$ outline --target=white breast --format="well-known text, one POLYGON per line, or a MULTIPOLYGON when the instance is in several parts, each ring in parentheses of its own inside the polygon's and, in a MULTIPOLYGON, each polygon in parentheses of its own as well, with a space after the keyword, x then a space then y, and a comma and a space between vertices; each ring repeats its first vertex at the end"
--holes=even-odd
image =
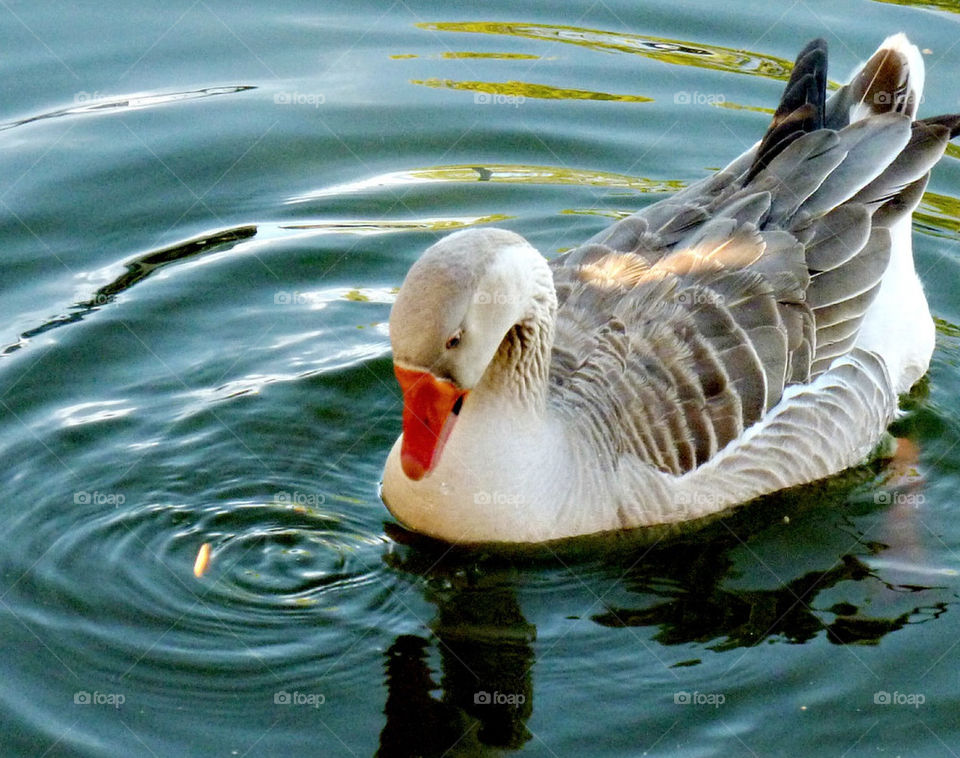
POLYGON ((915 271, 911 243, 911 223, 909 217, 891 227, 891 260, 877 297, 866 313, 856 346, 878 353, 885 362, 897 394, 905 393, 927 371, 935 341, 935 329, 921 283, 915 271))

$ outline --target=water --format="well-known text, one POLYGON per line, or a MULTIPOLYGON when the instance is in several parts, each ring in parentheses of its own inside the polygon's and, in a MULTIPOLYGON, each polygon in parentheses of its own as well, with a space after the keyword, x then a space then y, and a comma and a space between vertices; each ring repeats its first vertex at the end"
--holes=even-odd
POLYGON ((903 28, 927 53, 926 115, 958 110, 959 3, 812 2, 759 8, 755 3, 499 3, 468 9, 437 3, 274 4, 257 9, 176 0, 162 4, 115 3, 108 9, 16 2, 0 5, 4 96, 0 110, 0 288, 0 513, 0 738, 5 756, 454 755, 635 756, 953 755, 957 743, 960 529, 954 516, 960 437, 960 295, 960 166, 955 148, 937 169, 915 226, 918 264, 940 324, 929 382, 896 432, 916 443, 918 461, 865 470, 824 487, 768 501, 698 530, 572 545, 534 555, 467 554, 417 542, 396 529, 376 495, 380 471, 401 419, 385 330, 391 299, 410 263, 443 231, 490 221, 517 230, 550 256, 726 162, 761 135, 796 50, 810 37, 827 36, 837 81, 888 34, 903 28), (204 542, 213 548, 206 574, 193 576, 194 558, 204 542))

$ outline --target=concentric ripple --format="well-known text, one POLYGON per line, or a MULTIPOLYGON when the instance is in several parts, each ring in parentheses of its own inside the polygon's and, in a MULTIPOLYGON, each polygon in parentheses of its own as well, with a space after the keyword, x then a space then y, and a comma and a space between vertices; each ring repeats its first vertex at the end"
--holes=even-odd
POLYGON ((21 577, 9 590, 5 602, 32 628, 37 629, 56 655, 59 639, 80 637, 96 658, 96 666, 124 680, 132 678, 158 692, 195 685, 201 672, 206 694, 240 690, 258 691, 300 678, 325 659, 334 675, 350 676, 349 656, 359 640, 391 629, 407 612, 398 580, 387 573, 382 561, 384 537, 370 535, 359 522, 326 505, 288 502, 221 502, 206 506, 170 503, 144 505, 97 503, 97 510, 49 513, 42 530, 24 539, 22 557, 34 556, 34 566, 23 565, 21 577), (198 578, 192 571, 197 552, 205 542, 212 546, 208 568, 198 578), (71 612, 54 614, 40 596, 71 612))

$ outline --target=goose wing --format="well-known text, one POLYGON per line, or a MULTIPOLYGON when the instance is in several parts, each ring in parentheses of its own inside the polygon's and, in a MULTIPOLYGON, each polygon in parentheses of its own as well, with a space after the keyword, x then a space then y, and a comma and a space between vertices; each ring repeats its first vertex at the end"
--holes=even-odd
MULTIPOLYGON (((828 102, 825 97, 826 43, 816 39, 801 52, 772 122, 761 142, 720 172, 617 223, 552 264, 559 305, 551 374, 553 402, 575 414, 594 444, 613 455, 631 454, 666 472, 681 474, 702 465, 764 418, 793 385, 811 385, 838 360, 851 354, 865 313, 874 300, 891 255, 890 226, 914 211, 931 167, 940 156, 960 117, 911 121, 919 95, 910 89, 907 57, 881 48, 862 70, 882 70, 870 83, 860 73, 828 102), (888 87, 899 86, 899 97, 881 97, 870 87, 888 87)), ((874 366, 863 381, 875 384, 878 369, 874 366)), ((873 386, 861 390, 864 397, 876 394, 873 386)))

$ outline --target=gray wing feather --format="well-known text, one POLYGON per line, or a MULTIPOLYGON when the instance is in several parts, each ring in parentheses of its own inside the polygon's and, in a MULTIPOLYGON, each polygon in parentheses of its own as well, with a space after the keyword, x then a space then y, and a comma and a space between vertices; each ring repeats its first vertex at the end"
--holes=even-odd
POLYGON ((903 149, 910 138, 911 132, 909 119, 899 114, 882 114, 868 120, 860 121, 846 127, 838 133, 840 141, 838 148, 845 153, 844 159, 825 179, 815 192, 804 201, 799 210, 812 216, 823 215, 847 200, 880 174, 903 149))
POLYGON ((813 309, 817 309, 845 300, 865 292, 878 284, 886 270, 890 254, 890 235, 888 229, 878 227, 873 230, 867 243, 858 254, 841 265, 829 270, 812 274, 807 294, 807 299, 813 309))
POLYGON ((773 201, 769 216, 775 224, 793 215, 800 204, 820 187, 826 176, 846 158, 838 133, 830 130, 820 130, 805 135, 793 141, 768 167, 761 171, 748 187, 753 190, 762 189, 772 191, 773 201))
MULTIPOLYGON (((693 492, 701 491, 720 493, 732 504, 745 501, 770 491, 814 481, 864 461, 896 413, 897 399, 884 365, 875 354, 854 348, 826 374, 786 399, 749 434, 679 481, 681 486, 693 492)), ((696 503, 698 499, 692 496, 688 501, 696 503)))
MULTIPOLYGON (((551 401, 608 461, 629 454, 664 472, 691 475, 738 449, 744 478, 791 484, 798 446, 808 446, 804 475, 835 473, 840 452, 860 449, 868 426, 879 434, 892 417, 895 401, 882 363, 854 347, 865 314, 876 296, 890 257, 890 227, 918 203, 930 167, 942 153, 950 135, 960 130, 960 116, 910 124, 911 109, 906 99, 875 108, 877 114, 849 126, 849 105, 877 90, 869 80, 859 80, 823 105, 825 43, 817 40, 802 53, 774 121, 761 143, 716 174, 611 226, 575 250, 552 261, 558 306, 551 372, 551 401), (767 455, 783 463, 782 474, 765 472, 767 455), (765 442, 743 446, 762 428, 765 442), (831 404, 836 415, 827 425, 823 409, 831 404), (794 447, 776 447, 788 438, 794 447)), ((886 84, 898 81, 900 61, 883 59, 874 65, 886 84)))
POLYGON ((847 203, 826 214, 812 224, 812 235, 805 248, 807 264, 811 272, 831 270, 851 259, 863 248, 870 234, 871 222, 870 212, 861 204, 847 203))
POLYGON ((853 201, 871 205, 889 200, 910 184, 927 175, 933 166, 943 154, 950 138, 950 130, 945 127, 937 125, 928 125, 923 122, 914 122, 911 135, 906 147, 884 170, 878 177, 865 186, 853 197, 853 201))

